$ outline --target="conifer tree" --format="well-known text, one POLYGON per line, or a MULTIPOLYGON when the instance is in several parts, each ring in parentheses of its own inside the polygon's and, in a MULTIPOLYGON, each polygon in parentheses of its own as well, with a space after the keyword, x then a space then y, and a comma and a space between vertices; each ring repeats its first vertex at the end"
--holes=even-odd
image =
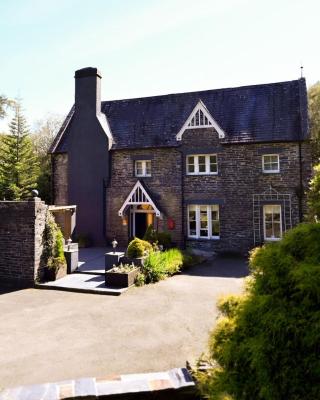
POLYGON ((14 107, 14 116, 9 126, 10 134, 2 136, 2 146, 0 150, 0 175, 1 179, 0 198, 8 200, 17 200, 24 199, 30 196, 30 191, 36 188, 37 179, 39 168, 38 161, 34 151, 32 142, 29 136, 27 124, 22 112, 19 100, 14 107))

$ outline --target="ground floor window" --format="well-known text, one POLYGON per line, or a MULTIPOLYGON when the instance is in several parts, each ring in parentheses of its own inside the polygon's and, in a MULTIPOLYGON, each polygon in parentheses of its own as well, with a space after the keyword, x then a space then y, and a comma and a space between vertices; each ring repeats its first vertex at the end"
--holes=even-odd
POLYGON ((193 238, 219 239, 220 235, 219 210, 219 205, 188 205, 188 237, 193 238))
POLYGON ((264 233, 264 239, 267 241, 271 241, 280 240, 282 236, 282 232, 281 211, 281 205, 264 205, 263 208, 264 233))

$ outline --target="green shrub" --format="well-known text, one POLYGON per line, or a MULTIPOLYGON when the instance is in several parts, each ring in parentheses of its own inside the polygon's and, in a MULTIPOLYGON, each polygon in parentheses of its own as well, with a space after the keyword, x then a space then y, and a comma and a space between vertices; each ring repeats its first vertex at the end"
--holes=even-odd
POLYGON ((162 252, 155 252, 150 254, 145 261, 142 271, 144 274, 146 283, 156 282, 174 274, 180 271, 183 263, 183 257, 181 251, 177 249, 172 249, 162 252))
POLYGON ((135 285, 138 286, 143 286, 145 283, 145 275, 143 273, 139 272, 135 280, 135 285))
POLYGON ((140 239, 138 238, 134 238, 129 244, 127 250, 128 257, 133 258, 138 258, 144 256, 144 255, 153 251, 152 245, 148 242, 140 239))
POLYGON ((159 232, 155 231, 152 225, 149 225, 147 229, 143 239, 149 242, 150 243, 160 245, 167 249, 171 247, 172 243, 172 241, 170 233, 166 232, 159 232))
POLYGON ((309 184, 309 190, 307 194, 308 200, 308 218, 311 222, 315 222, 315 217, 320 223, 320 164, 317 165, 313 167, 313 176, 309 184))
POLYGON ((199 264, 204 261, 204 257, 198 256, 199 255, 195 255, 187 251, 183 251, 183 268, 188 268, 196 265, 199 264))
POLYGON ((229 297, 219 302, 219 309, 223 316, 210 336, 209 347, 212 369, 207 372, 198 372, 199 387, 205 397, 211 399, 221 399, 225 398, 247 400, 299 400, 320 398, 320 360, 319 356, 320 338, 320 224, 301 224, 286 234, 282 241, 266 245, 253 251, 250 257, 250 267, 253 275, 244 295, 229 297))
POLYGON ((64 239, 61 231, 50 212, 48 212, 46 216, 45 227, 43 234, 43 249, 41 259, 41 264, 50 268, 57 270, 62 267, 66 267, 66 263, 64 255, 64 239))
POLYGON ((158 244, 159 245, 161 245, 166 249, 170 248, 172 244, 172 241, 170 233, 166 232, 157 232, 156 236, 158 244))
POLYGON ((156 231, 154 229, 152 224, 151 224, 149 225, 148 225, 147 229, 143 238, 143 240, 148 241, 150 243, 155 243, 157 241, 156 236, 156 231))

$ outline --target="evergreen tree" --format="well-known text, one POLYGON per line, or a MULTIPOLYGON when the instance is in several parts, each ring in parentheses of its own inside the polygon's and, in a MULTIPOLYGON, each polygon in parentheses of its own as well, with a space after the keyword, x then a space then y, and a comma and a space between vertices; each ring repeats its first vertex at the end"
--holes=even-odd
POLYGON ((16 102, 14 108, 15 114, 9 126, 10 130, 10 135, 4 135, 2 139, 2 147, 0 150, 0 175, 1 179, 0 198, 8 200, 17 200, 24 199, 30 196, 30 191, 37 187, 37 180, 39 168, 38 162, 34 152, 33 146, 25 119, 22 113, 20 102, 16 102))

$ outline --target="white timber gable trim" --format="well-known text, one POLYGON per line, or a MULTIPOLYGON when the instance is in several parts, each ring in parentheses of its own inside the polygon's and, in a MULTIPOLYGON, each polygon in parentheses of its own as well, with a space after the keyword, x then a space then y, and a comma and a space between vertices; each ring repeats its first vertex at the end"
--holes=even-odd
POLYGON ((108 149, 110 150, 114 142, 113 136, 111 131, 110 126, 105 114, 101 113, 98 113, 96 116, 102 128, 106 134, 109 140, 108 141, 108 149))
POLYGON ((139 180, 138 180, 134 186, 130 193, 126 199, 118 213, 119 216, 122 217, 126 207, 133 205, 139 205, 146 204, 151 205, 154 210, 157 217, 161 217, 161 213, 160 211, 156 206, 151 198, 139 180))
POLYGON ((181 141, 183 133, 188 129, 195 129, 212 127, 217 131, 220 139, 225 137, 225 133, 211 115, 206 107, 202 101, 203 100, 199 100, 199 101, 182 127, 176 136, 176 141, 181 141))

